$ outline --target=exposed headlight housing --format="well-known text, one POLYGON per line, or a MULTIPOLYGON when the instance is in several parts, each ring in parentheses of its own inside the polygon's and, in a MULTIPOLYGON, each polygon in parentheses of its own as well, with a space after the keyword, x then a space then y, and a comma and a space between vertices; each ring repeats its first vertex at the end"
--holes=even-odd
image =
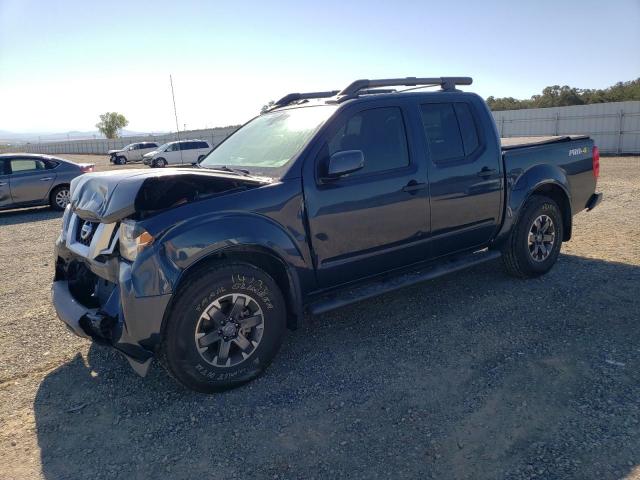
POLYGON ((126 220, 120 224, 119 243, 120 255, 125 259, 134 262, 138 254, 152 243, 155 238, 134 221, 126 220))

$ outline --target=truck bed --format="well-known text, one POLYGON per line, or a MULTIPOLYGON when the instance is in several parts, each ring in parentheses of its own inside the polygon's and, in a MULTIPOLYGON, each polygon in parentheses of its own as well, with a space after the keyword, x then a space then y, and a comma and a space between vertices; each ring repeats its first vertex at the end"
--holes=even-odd
POLYGON ((586 139, 590 137, 583 135, 567 135, 563 136, 547 136, 525 137, 515 137, 501 138, 501 146, 503 151, 526 147, 549 144, 567 142, 574 140, 586 139))

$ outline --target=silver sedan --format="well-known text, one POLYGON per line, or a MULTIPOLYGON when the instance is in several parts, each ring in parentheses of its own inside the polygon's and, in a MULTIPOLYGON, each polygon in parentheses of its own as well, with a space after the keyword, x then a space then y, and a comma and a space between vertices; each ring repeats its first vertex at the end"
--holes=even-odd
POLYGON ((0 209, 17 208, 50 204, 53 209, 64 210, 70 200, 69 186, 72 179, 84 173, 92 172, 95 164, 79 164, 53 156, 34 154, 0 154, 0 209))

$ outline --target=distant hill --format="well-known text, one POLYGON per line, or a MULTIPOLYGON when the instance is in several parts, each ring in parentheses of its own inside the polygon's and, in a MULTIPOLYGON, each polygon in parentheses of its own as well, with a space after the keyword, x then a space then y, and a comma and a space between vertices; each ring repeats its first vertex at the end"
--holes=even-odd
MULTIPOLYGON (((51 142, 71 140, 77 140, 97 138, 104 138, 97 130, 93 131, 71 131, 58 133, 42 132, 19 133, 4 130, 0 130, 0 143, 14 143, 39 142, 51 142)), ((142 136, 148 135, 151 132, 140 132, 123 129, 121 133, 121 137, 142 136)), ((154 135, 163 134, 167 132, 153 132, 154 135)))

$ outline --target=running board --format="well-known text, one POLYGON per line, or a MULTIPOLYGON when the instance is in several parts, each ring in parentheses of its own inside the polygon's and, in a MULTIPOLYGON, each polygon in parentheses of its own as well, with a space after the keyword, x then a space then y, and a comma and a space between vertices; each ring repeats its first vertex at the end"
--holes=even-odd
POLYGON ((453 258, 441 262, 418 268, 390 277, 369 282, 361 286, 353 287, 342 292, 338 291, 313 302, 307 306, 309 313, 316 315, 357 302, 428 280, 434 279, 444 275, 468 268, 500 257, 502 252, 495 250, 486 250, 453 258))

